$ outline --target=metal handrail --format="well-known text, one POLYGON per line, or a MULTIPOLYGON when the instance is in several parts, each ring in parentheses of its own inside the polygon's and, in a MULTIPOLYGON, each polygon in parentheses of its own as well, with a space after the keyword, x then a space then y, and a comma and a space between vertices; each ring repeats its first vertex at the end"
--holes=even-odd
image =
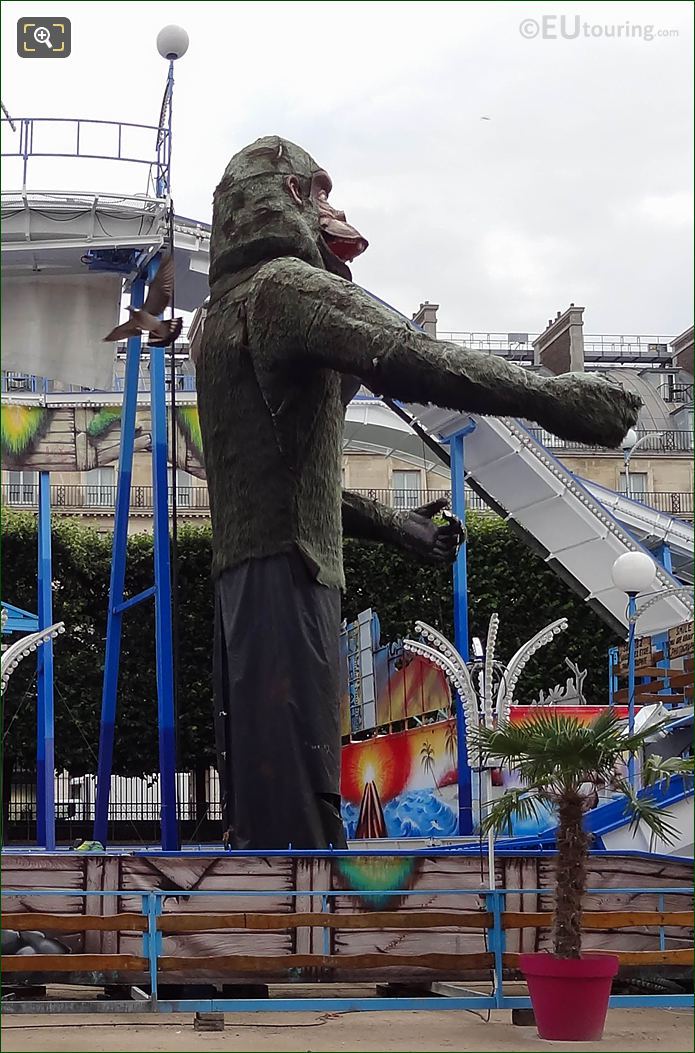
MULTIPOLYGON (((167 177, 171 144, 168 128, 134 122, 73 118, 21 117, 12 119, 18 127, 18 137, 10 139, 10 149, 2 148, 0 156, 10 158, 21 158, 23 162, 22 187, 26 191, 29 158, 71 158, 116 161, 149 166, 148 187, 154 182, 155 196, 161 198, 168 195, 168 181, 167 177), (55 150, 43 150, 35 143, 35 132, 37 126, 62 125, 74 127, 75 135, 73 147, 66 152, 55 150), (111 153, 95 152, 86 152, 81 141, 84 129, 92 126, 117 129, 116 151, 111 153), (134 130, 152 132, 154 139, 152 153, 145 156, 131 156, 123 152, 123 131, 134 130), (162 185, 162 193, 157 193, 157 184, 162 185), (152 180, 152 171, 156 171, 156 179, 152 180)), ((0 124, 10 126, 9 118, 2 117, 0 124)))
MULTIPOLYGON (((490 971, 492 982, 490 993, 467 991, 454 997, 412 997, 404 998, 356 997, 348 999, 322 996, 233 1000, 226 998, 171 1000, 160 996, 161 959, 166 953, 160 920, 165 913, 165 899, 182 894, 182 889, 122 890, 50 889, 50 897, 75 896, 89 898, 140 896, 142 953, 121 967, 146 972, 150 993, 140 1005, 145 1012, 193 1011, 240 1012, 251 1010, 296 1011, 310 1009, 413 1010, 439 1010, 531 1008, 529 996, 507 995, 504 987, 510 960, 506 953, 505 901, 508 896, 523 898, 526 894, 552 896, 553 889, 486 888, 482 880, 478 888, 428 888, 428 895, 475 897, 476 913, 480 913, 480 936, 487 953, 486 969, 490 971)), ((282 897, 296 902, 300 896, 310 904, 308 913, 315 915, 319 930, 323 914, 335 915, 336 899, 361 900, 369 896, 384 896, 384 890, 331 888, 289 889, 285 886, 272 889, 185 889, 185 898, 218 896, 233 904, 235 899, 282 897)), ((656 896, 659 914, 664 914, 665 895, 687 896, 692 900, 692 888, 679 886, 587 888, 587 895, 656 896)), ((642 994, 611 996, 610 1007, 658 1006, 687 1008, 693 1006, 693 994, 651 995, 642 994)), ((266 857, 339 858, 348 854, 342 851, 298 852, 291 851, 261 853, 266 857)), ((350 955, 337 953, 324 926, 323 959, 350 968, 350 955)), ((21 896, 23 902, 47 895, 46 889, 1 889, 2 896, 21 896)), ((648 926, 656 930, 660 955, 668 958, 664 918, 648 926)), ((422 895, 422 888, 388 889, 388 895, 405 899, 422 895)), ((424 853, 366 849, 360 855, 418 856, 424 853)), ((61 1010, 92 1010, 102 1003, 61 1002, 61 1010)), ((398 966, 400 954, 383 952, 384 968, 398 966)), ((117 955, 103 955, 104 969, 118 967, 117 955)), ((130 1003, 106 1003, 109 1012, 128 1011, 130 1003)), ((39 972, 40 958, 26 964, 26 971, 39 972)), ((253 949, 256 930, 248 928, 248 945, 253 949)), ((99 955, 90 955, 90 969, 98 969, 99 955)), ((291 912, 278 913, 278 930, 291 912)), ((455 853, 429 849, 426 853, 439 856, 455 853)), ((38 1004, 45 1011, 51 1011, 51 1001, 38 1004)), ((274 955, 279 967, 285 954, 274 955)), ((171 919, 172 909, 167 904, 166 917, 171 919)), ((240 856, 259 855, 241 851, 240 856)))

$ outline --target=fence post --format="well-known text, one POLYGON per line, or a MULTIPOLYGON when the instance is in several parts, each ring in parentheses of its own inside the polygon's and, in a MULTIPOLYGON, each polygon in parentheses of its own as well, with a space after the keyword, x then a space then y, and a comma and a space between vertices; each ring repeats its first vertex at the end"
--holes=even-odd
POLYGON ((494 954, 494 990, 495 1006, 502 1009, 504 1005, 503 980, 503 957, 505 941, 505 936, 502 924, 502 902, 504 893, 499 891, 492 891, 486 894, 486 909, 493 914, 493 921, 492 928, 488 930, 488 949, 494 954))
MULTIPOLYGON (((659 947, 660 951, 664 951, 666 948, 665 929, 662 921, 659 927, 659 947)), ((657 907, 658 910, 663 913, 665 909, 665 898, 663 894, 658 896, 657 907)))
POLYGON ((158 992, 158 956, 161 950, 162 936, 157 927, 157 918, 161 914, 162 900, 159 894, 155 892, 151 892, 143 896, 143 905, 146 906, 147 913, 148 929, 143 942, 149 965, 151 1000, 156 1007, 158 992))
MULTIPOLYGON (((327 927, 323 927, 322 932, 322 945, 323 953, 326 957, 330 955, 330 929, 327 927)), ((321 913, 324 914, 328 913, 328 896, 324 893, 321 898, 321 913)))

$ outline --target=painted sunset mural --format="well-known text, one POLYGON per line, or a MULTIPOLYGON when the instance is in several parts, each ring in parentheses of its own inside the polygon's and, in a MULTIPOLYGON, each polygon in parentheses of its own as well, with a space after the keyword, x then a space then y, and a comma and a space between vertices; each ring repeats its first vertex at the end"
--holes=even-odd
POLYGON ((456 835, 457 826, 456 724, 454 719, 343 746, 341 784, 343 817, 348 838, 379 837, 442 837, 456 835))

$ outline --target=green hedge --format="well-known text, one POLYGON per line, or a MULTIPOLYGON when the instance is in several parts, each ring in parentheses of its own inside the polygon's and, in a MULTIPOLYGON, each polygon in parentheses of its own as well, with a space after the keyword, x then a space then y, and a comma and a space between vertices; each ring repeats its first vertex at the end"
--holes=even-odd
MULTIPOLYGON (((498 655, 507 659, 523 641, 548 622, 563 615, 570 620, 570 629, 535 657, 522 681, 520 698, 530 701, 539 688, 563 682, 569 674, 562 660, 566 654, 589 669, 587 694, 590 700, 606 701, 606 649, 617 641, 613 633, 495 517, 470 517, 468 546, 471 633, 484 639, 490 614, 497 609, 501 618, 498 655)), ((66 633, 55 644, 56 763, 76 774, 96 771, 111 545, 111 534, 101 534, 70 519, 55 519, 53 534, 54 619, 65 621, 66 633)), ((212 589, 209 577, 210 528, 182 527, 179 538, 179 746, 182 768, 193 769, 214 760, 211 690, 212 589)), ((370 605, 379 613, 384 642, 410 632, 419 616, 453 637, 451 576, 449 569, 426 566, 383 546, 347 542, 345 548, 347 587, 343 614, 350 619, 370 605)), ((114 769, 123 774, 149 773, 157 769, 156 701, 154 663, 154 608, 148 600, 125 614, 114 769)), ((36 610, 36 523, 32 515, 5 512, 3 523, 3 598, 28 610, 36 610)), ((32 769, 35 747, 35 663, 27 658, 12 676, 6 693, 4 719, 6 752, 17 768, 32 769)), ((128 596, 152 585, 152 537, 139 534, 128 539, 128 596)))

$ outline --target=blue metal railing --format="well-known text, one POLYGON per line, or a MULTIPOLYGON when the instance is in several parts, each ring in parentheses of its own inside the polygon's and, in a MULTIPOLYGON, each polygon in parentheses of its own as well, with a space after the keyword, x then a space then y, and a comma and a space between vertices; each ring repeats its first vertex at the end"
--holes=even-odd
MULTIPOLYGON (((525 888, 487 889, 482 887, 428 889, 428 895, 475 897, 481 910, 481 933, 483 944, 493 956, 490 993, 469 992, 457 997, 415 997, 401 998, 355 997, 351 998, 319 997, 248 999, 211 998, 199 999, 172 999, 159 997, 161 975, 160 958, 164 953, 162 932, 157 921, 164 912, 164 898, 182 896, 182 889, 136 890, 15 889, 3 888, 0 895, 7 897, 19 896, 24 904, 45 897, 140 897, 142 915, 147 919, 147 926, 143 934, 142 957, 146 959, 150 994, 147 1001, 138 1003, 138 1010, 165 1012, 193 1011, 204 1012, 407 1010, 446 1010, 531 1008, 529 996, 505 994, 505 949, 504 904, 507 896, 552 894, 549 888, 525 888), (491 924, 485 925, 483 910, 492 918, 491 924)), ((208 897, 238 898, 309 897, 321 903, 321 915, 330 913, 336 899, 387 895, 402 898, 422 895, 422 888, 358 890, 330 889, 293 890, 279 887, 275 889, 185 890, 185 898, 208 897)), ((691 1008, 694 1004, 693 994, 659 994, 612 995, 610 999, 610 1008, 642 1007, 691 1008)), ((587 888, 587 895, 652 896, 656 898, 659 911, 664 911, 665 896, 693 896, 693 889, 679 886, 634 887, 587 888)), ((61 999, 61 1009, 65 1012, 75 1009, 115 1012, 130 1007, 133 1003, 66 1002, 61 999)), ((323 953, 335 959, 335 965, 349 969, 350 955, 330 954, 330 931, 324 927, 323 953)), ((666 924, 648 926, 658 930, 659 950, 666 950, 666 924)), ((399 954, 384 955, 384 967, 397 967, 399 954)), ((283 918, 292 916, 278 912, 278 930, 282 929, 283 918)), ((283 852, 268 855, 301 856, 308 853, 283 852)), ((249 928, 248 937, 251 945, 256 931, 249 928)), ((42 1004, 50 1011, 50 1000, 42 1004)), ((31 963, 27 961, 27 972, 31 972, 31 963)))

